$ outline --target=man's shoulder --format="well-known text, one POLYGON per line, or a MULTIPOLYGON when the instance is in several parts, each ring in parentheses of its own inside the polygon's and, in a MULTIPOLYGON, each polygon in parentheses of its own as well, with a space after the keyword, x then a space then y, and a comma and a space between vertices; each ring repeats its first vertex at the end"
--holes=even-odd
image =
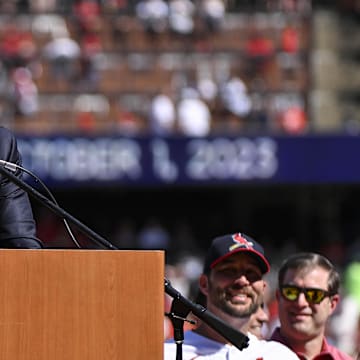
POLYGON ((13 133, 8 129, 2 126, 0 126, 0 136, 4 138, 9 138, 9 139, 13 137, 13 133))
POLYGON ((0 153, 1 157, 0 158, 2 159, 7 156, 11 148, 11 145, 14 141, 14 136, 11 131, 5 128, 0 126, 0 153))
POLYGON ((290 349, 286 346, 276 341, 268 340, 260 340, 256 337, 254 335, 248 334, 249 338, 249 344, 248 348, 250 352, 258 349, 266 355, 265 359, 272 359, 283 360, 287 359, 292 360, 298 360, 297 355, 290 349))
MULTIPOLYGON (((184 332, 184 345, 188 345, 199 348, 211 348, 216 349, 220 348, 224 346, 225 345, 209 338, 199 334, 193 331, 189 330, 184 332)), ((175 343, 173 339, 169 339, 165 341, 165 346, 175 346, 175 343)))
MULTIPOLYGON (((217 356, 225 350, 226 345, 215 341, 189 330, 184 333, 184 341, 182 345, 183 360, 194 358, 200 356, 217 356)), ((165 340, 164 349, 164 359, 168 360, 175 359, 177 351, 177 345, 173 339, 165 340)))
POLYGON ((345 353, 336 347, 332 345, 328 344, 327 345, 327 351, 331 354, 332 354, 334 358, 341 360, 353 360, 353 357, 345 353))
MULTIPOLYGON (((274 341, 259 340, 253 334, 248 334, 249 340, 248 347, 241 350, 238 349, 233 346, 226 345, 197 334, 192 331, 185 332, 183 348, 183 354, 185 359, 189 359, 199 355, 217 358, 224 358, 227 356, 232 359, 241 355, 241 359, 253 359, 255 358, 267 360, 298 360, 297 355, 284 345, 274 341)), ((176 345, 173 340, 168 340, 165 345, 165 359, 170 359, 175 357, 176 349, 176 345)))

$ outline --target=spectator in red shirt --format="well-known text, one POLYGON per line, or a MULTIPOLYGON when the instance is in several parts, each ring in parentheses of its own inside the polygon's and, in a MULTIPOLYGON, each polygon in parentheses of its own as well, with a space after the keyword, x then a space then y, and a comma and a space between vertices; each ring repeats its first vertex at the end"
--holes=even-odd
POLYGON ((288 53, 292 53, 293 54, 299 52, 300 42, 298 30, 294 27, 290 25, 288 25, 282 30, 281 37, 281 46, 284 51, 288 53))
POLYGON ((286 260, 279 269, 277 294, 280 325, 271 336, 271 340, 278 341, 286 345, 296 353, 300 359, 307 360, 349 360, 353 358, 330 344, 325 337, 326 326, 328 319, 336 309, 340 299, 339 293, 340 277, 333 264, 324 256, 314 253, 297 253, 286 260))

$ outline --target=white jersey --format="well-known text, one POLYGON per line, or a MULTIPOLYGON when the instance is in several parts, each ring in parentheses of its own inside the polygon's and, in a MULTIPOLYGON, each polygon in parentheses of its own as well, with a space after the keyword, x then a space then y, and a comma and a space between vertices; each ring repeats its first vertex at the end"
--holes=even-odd
MULTIPOLYGON (((248 334, 249 341, 248 346, 242 350, 240 350, 233 345, 225 344, 215 341, 191 331, 186 331, 184 334, 184 341, 182 345, 182 360, 200 360, 204 359, 221 360, 298 360, 298 356, 286 346, 278 342, 272 341, 260 340, 252 334, 248 334)), ((176 344, 172 339, 166 341, 164 347, 164 360, 176 360, 176 344)))

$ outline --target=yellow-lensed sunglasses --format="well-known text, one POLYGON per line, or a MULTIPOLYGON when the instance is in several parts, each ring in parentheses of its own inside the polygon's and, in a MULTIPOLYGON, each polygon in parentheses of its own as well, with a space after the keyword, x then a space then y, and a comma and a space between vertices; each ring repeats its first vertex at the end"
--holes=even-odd
POLYGON ((293 285, 282 285, 280 288, 282 297, 289 301, 296 301, 299 297, 301 293, 303 293, 308 303, 313 304, 320 304, 326 297, 334 295, 334 294, 326 290, 315 288, 300 287, 293 285))

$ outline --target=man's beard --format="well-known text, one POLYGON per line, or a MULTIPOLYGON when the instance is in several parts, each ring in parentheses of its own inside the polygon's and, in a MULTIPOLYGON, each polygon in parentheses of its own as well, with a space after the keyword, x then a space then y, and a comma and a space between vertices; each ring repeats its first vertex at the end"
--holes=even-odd
POLYGON ((209 290, 209 294, 212 298, 211 300, 213 304, 225 313, 234 317, 243 318, 249 317, 252 314, 258 309, 259 305, 258 301, 254 301, 254 296, 247 293, 247 296, 251 296, 252 302, 245 308, 244 306, 240 306, 240 309, 238 304, 233 303, 228 300, 226 290, 217 288, 212 288, 210 285, 209 290))

